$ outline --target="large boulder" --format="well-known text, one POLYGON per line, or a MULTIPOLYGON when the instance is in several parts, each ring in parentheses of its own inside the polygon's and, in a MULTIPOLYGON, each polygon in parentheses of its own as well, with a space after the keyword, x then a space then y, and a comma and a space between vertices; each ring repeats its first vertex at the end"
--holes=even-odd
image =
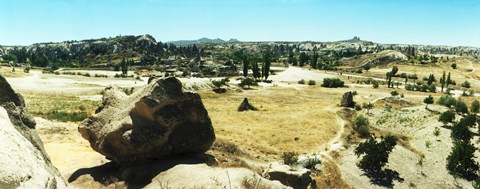
POLYGON ((129 97, 115 87, 109 87, 104 90, 103 103, 97 110, 96 114, 85 120, 79 125, 78 130, 84 138, 88 140, 92 148, 114 162, 125 164, 143 160, 163 158, 169 156, 202 153, 208 150, 215 140, 215 136, 211 121, 199 95, 191 92, 183 92, 181 83, 177 78, 155 79, 144 87, 136 91, 129 97))
POLYGON ((345 93, 344 94, 341 101, 340 106, 344 107, 348 107, 353 108, 355 106, 355 102, 353 100, 353 95, 351 91, 345 93))
POLYGON ((33 118, 28 112, 25 107, 25 103, 23 97, 19 94, 15 93, 4 77, 0 75, 0 148, 2 152, 0 155, 0 188, 66 188, 66 185, 58 170, 52 164, 44 149, 43 144, 35 129, 36 124, 33 118))

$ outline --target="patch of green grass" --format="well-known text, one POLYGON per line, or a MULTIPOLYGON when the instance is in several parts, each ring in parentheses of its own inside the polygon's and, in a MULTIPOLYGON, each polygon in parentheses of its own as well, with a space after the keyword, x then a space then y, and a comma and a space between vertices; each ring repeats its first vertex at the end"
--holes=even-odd
POLYGON ((39 94, 25 94, 24 97, 26 101, 26 106, 29 112, 34 116, 42 117, 46 119, 55 120, 66 122, 68 121, 75 122, 81 121, 85 119, 89 116, 93 114, 96 109, 101 103, 101 101, 96 101, 82 100, 78 97, 72 96, 55 95, 45 94, 37 95, 39 94))

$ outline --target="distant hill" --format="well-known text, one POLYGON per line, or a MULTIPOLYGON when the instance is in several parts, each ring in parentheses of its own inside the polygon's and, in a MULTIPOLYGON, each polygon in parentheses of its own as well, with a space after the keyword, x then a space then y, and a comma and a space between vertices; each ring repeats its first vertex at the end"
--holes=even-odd
POLYGON ((239 40, 235 39, 231 39, 227 41, 223 40, 219 38, 215 39, 205 38, 199 38, 201 39, 193 40, 186 40, 170 41, 166 43, 171 43, 176 45, 179 46, 186 46, 194 44, 198 44, 215 43, 229 43, 240 42, 239 40))

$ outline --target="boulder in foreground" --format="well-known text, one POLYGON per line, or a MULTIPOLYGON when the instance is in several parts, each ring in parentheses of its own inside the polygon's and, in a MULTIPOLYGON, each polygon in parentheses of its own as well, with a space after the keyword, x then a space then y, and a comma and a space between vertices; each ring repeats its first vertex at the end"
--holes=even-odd
POLYGON ((2 152, 0 154, 0 188, 66 188, 66 185, 58 170, 52 164, 44 149, 43 144, 35 129, 36 124, 33 118, 26 109, 23 97, 19 94, 15 93, 4 77, 0 75, 0 148, 2 152))
POLYGON ((122 164, 151 159, 157 159, 177 155, 203 153, 211 147, 215 139, 215 135, 211 121, 199 95, 191 92, 183 92, 181 82, 175 78, 153 80, 146 86, 128 96, 113 86, 104 90, 103 103, 97 110, 95 115, 83 121, 78 128, 83 137, 89 141, 92 148, 115 162, 122 164))

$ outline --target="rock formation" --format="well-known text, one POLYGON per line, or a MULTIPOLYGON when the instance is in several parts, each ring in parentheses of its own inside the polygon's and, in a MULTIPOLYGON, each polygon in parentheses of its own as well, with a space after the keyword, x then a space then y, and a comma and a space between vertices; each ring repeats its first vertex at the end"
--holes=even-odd
POLYGON ((312 179, 310 176, 311 173, 310 170, 304 168, 300 168, 296 170, 293 170, 290 166, 281 164, 280 164, 276 162, 272 164, 271 164, 268 170, 267 169, 267 173, 269 176, 270 180, 275 180, 279 181, 283 184, 291 187, 295 189, 305 189, 312 183, 312 179))
POLYGON ((33 118, 27 111, 25 107, 25 103, 23 97, 19 94, 15 93, 4 77, 0 75, 0 148, 2 152, 0 155, 0 188, 66 188, 66 185, 59 172, 51 163, 49 158, 44 149, 43 144, 35 129, 36 124, 33 118))
POLYGON ((238 111, 244 111, 253 110, 257 110, 257 108, 256 108, 250 104, 247 98, 244 98, 244 99, 240 105, 238 109, 238 111))
POLYGON ((344 94, 341 101, 340 106, 344 107, 348 107, 353 108, 355 106, 355 102, 353 100, 353 95, 351 91, 345 93, 344 94))
POLYGON ((152 80, 148 85, 136 91, 129 97, 115 87, 104 89, 103 103, 97 110, 95 115, 85 120, 79 125, 78 129, 82 136, 89 141, 92 148, 115 162, 123 164, 142 160, 163 158, 168 156, 188 154, 202 153, 208 150, 215 140, 215 136, 211 121, 199 95, 191 92, 183 92, 181 82, 175 78, 152 80))

